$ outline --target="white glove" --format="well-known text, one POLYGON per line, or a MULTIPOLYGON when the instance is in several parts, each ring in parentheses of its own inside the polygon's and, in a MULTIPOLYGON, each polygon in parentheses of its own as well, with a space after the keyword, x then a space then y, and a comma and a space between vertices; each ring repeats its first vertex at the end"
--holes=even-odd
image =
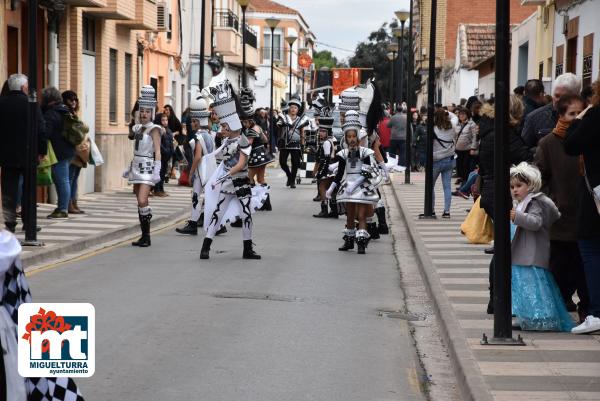
POLYGON ((127 179, 129 178, 130 170, 130 168, 129 167, 125 169, 122 174, 122 178, 127 179))
POLYGON ((135 133, 137 133, 142 129, 143 125, 141 124, 135 124, 134 126, 133 124, 132 131, 135 133))
POLYGON ((382 171, 386 182, 390 180, 389 172, 386 164, 383 161, 379 163, 379 166, 382 171))
POLYGON ((155 184, 161 181, 160 175, 161 165, 161 161, 157 160, 155 160, 153 169, 151 181, 155 184))
POLYGON ((337 187, 337 183, 333 182, 332 183, 326 192, 326 197, 327 199, 331 199, 333 195, 333 193, 337 187))

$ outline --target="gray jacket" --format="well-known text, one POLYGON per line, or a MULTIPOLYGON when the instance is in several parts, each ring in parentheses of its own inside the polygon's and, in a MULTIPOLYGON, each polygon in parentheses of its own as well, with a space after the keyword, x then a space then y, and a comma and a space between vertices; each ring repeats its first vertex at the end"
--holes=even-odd
POLYGON ((533 266, 549 269, 550 247, 550 227, 560 218, 560 212, 552 200, 541 192, 533 195, 523 207, 524 211, 517 211, 514 223, 517 227, 511 244, 512 260, 512 265, 533 266))
POLYGON ((393 115, 387 123, 387 127, 391 129, 391 140, 406 140, 406 134, 407 114, 402 112, 393 115))
POLYGON ((435 136, 433 140, 433 162, 452 157, 453 157, 455 153, 455 144, 456 134, 454 126, 452 128, 445 130, 439 128, 435 125, 434 130, 435 136))

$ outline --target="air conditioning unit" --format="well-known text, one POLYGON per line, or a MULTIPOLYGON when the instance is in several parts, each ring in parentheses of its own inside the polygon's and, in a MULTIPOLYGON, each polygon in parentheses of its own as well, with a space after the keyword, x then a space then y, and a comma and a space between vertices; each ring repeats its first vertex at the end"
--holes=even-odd
POLYGON ((157 31, 169 31, 169 13, 168 6, 166 2, 157 2, 157 31))

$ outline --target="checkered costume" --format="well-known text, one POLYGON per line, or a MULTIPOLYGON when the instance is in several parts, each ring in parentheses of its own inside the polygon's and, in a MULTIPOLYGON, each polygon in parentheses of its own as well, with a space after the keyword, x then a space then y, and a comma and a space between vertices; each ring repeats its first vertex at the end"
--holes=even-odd
MULTIPOLYGON (((23 303, 32 302, 30 290, 25 276, 20 258, 21 247, 14 236, 5 231, 0 233, 0 242, 8 243, 0 253, 0 279, 2 283, 2 294, 1 305, 8 313, 16 326, 18 322, 18 307, 23 303), (4 249, 18 250, 7 255, 4 249)), ((27 389, 27 401, 80 401, 84 400, 74 381, 70 378, 26 378, 25 382, 27 389)), ((14 329, 15 336, 18 330, 14 329)))

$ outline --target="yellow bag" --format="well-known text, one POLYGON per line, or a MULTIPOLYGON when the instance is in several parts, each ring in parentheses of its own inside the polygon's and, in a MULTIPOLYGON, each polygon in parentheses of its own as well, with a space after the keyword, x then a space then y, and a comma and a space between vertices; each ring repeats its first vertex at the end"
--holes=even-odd
POLYGON ((479 197, 474 204, 462 225, 461 226, 461 233, 466 236, 470 243, 475 244, 489 244, 493 239, 494 232, 492 220, 480 206, 481 197, 479 197))

